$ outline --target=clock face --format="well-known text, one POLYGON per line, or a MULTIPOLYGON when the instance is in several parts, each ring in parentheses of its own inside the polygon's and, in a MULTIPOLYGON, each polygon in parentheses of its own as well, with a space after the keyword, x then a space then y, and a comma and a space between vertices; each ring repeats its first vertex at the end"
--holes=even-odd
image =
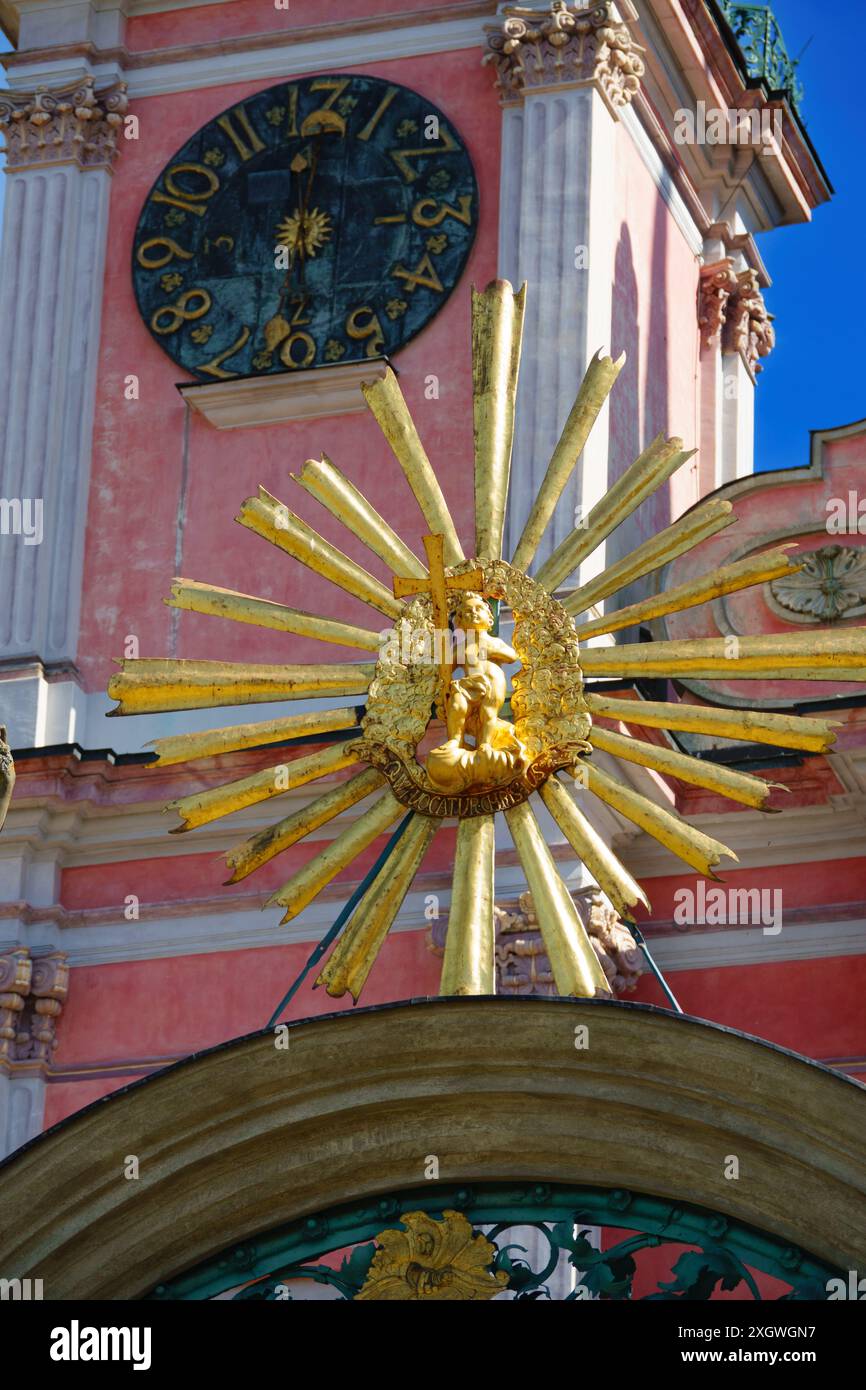
POLYGON ((191 137, 162 172, 144 204, 133 243, 133 278, 139 309, 151 333, 179 366, 203 381, 300 370, 395 353, 430 321, 458 282, 474 239, 478 206, 477 186, 469 154, 450 121, 425 98, 407 88, 370 77, 340 74, 278 84, 230 108, 191 137))

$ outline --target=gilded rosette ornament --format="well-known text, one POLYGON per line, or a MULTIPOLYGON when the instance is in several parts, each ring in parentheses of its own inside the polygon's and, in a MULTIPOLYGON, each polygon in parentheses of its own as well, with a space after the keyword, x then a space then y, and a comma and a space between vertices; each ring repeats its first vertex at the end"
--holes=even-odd
POLYGON ((376 1238, 377 1248, 365 1282, 354 1301, 457 1301, 490 1300, 508 1285, 508 1275, 503 1271, 493 1272, 491 1267, 496 1255, 496 1248, 483 1235, 475 1235, 467 1217, 455 1210, 444 1210, 441 1220, 436 1220, 421 1211, 410 1212, 401 1217, 405 1230, 392 1229, 383 1231, 376 1238))
MULTIPOLYGON (((377 840, 386 846, 357 891, 317 980, 331 995, 358 998, 441 825, 456 821, 458 830, 440 992, 450 995, 495 993, 495 817, 502 812, 519 860, 558 994, 609 998, 613 987, 545 840, 532 801, 537 795, 619 919, 628 924, 647 897, 582 809, 596 799, 661 843, 694 871, 712 878, 729 849, 609 772, 610 760, 632 763, 756 809, 774 811, 772 782, 638 736, 640 729, 681 731, 821 753, 835 741, 831 720, 611 696, 603 682, 658 678, 866 681, 866 627, 740 637, 735 651, 722 639, 617 643, 620 631, 761 583, 788 594, 804 563, 782 544, 634 602, 600 612, 600 604, 737 521, 729 502, 710 498, 582 584, 580 571, 593 552, 693 455, 680 438, 654 438, 531 577, 540 542, 625 359, 599 355, 591 359, 511 558, 502 555, 526 292, 498 280, 471 299, 475 528, 468 556, 440 484, 391 368, 361 390, 427 527, 413 550, 329 457, 307 461, 292 479, 388 568, 390 584, 376 577, 264 488, 241 504, 237 522, 370 608, 369 627, 325 615, 193 580, 175 578, 168 602, 177 608, 308 637, 361 654, 361 658, 300 665, 256 665, 203 660, 125 660, 109 687, 120 715, 300 700, 299 713, 157 740, 156 767, 280 744, 272 766, 246 777, 201 790, 172 803, 182 833, 328 777, 310 799, 227 851, 231 882, 237 882, 345 813, 354 811, 269 900, 290 922, 377 840)), ((442 1225, 426 1231, 432 1263, 405 1257, 411 1296, 440 1296, 460 1266, 441 1256, 442 1225)), ((412 1227, 388 1246, 379 1266, 416 1239, 412 1227)), ((572 32, 560 5, 555 32, 572 32)))

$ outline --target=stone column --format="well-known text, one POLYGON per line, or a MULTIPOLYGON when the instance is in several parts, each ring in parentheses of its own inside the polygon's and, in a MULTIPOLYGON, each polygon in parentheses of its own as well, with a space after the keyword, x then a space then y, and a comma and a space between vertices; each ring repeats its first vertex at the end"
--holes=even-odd
MULTIPOLYGON (((0 660, 32 658, 56 669, 74 662, 77 645, 110 180, 126 105, 125 84, 116 82, 99 90, 91 77, 61 88, 0 92, 0 128, 6 140, 7 179, 0 259, 0 319, 6 335, 6 369, 0 376, 0 660)), ((9 730, 18 746, 28 735, 26 712, 20 714, 20 725, 9 730)), ((33 689, 33 729, 40 692, 33 689)))
MULTIPOLYGON (((503 131, 499 256, 500 274, 514 283, 529 282, 512 472, 507 554, 513 550, 591 355, 610 345, 615 228, 615 129, 619 111, 632 100, 644 69, 639 50, 609 2, 585 8, 556 1, 536 10, 505 6, 495 26, 488 27, 488 58, 496 70, 503 108, 503 131)), ((539 563, 574 528, 576 507, 586 513, 608 487, 608 412, 605 406, 538 553, 539 563)), ((596 571, 592 560, 582 577, 596 571)))

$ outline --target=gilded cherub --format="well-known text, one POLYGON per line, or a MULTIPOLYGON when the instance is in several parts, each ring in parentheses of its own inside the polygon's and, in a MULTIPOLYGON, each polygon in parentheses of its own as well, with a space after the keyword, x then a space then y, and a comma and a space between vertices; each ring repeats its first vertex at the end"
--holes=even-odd
POLYGON ((439 789, 453 793, 467 791, 470 787, 497 786, 509 781, 525 768, 527 761, 524 747, 517 738, 512 724, 498 717, 507 695, 507 681, 502 667, 518 660, 517 654, 510 645, 490 633, 494 620, 491 609, 480 592, 468 591, 458 599, 453 616, 455 633, 464 633, 462 660, 456 660, 453 669, 462 664, 464 675, 451 680, 446 694, 444 715, 448 737, 446 742, 429 753, 426 765, 429 781, 439 789))

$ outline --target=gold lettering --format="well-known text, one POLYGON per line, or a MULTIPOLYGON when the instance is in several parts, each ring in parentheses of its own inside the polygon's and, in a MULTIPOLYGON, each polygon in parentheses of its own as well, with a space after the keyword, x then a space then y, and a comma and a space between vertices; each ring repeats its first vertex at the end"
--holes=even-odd
POLYGON ((230 139, 241 159, 246 162, 256 153, 263 151, 266 147, 254 129, 244 107, 240 105, 219 118, 216 123, 230 139), (241 127, 242 133, 246 140, 235 130, 234 121, 241 127))
POLYGON ((228 379, 238 376, 237 372, 226 371, 221 369, 221 364, 232 356, 244 346, 250 337, 250 329, 244 326, 240 335, 231 346, 211 359, 208 363, 202 364, 197 367, 198 372, 205 372, 220 379, 228 379))
POLYGON ((420 176, 420 172, 409 163, 409 158, 427 158, 439 153, 452 152, 458 149, 457 143, 443 123, 440 127, 442 139, 441 143, 428 143, 425 147, 421 147, 401 150, 393 150, 388 152, 407 182, 413 182, 420 176))
POLYGON ((419 226, 429 228, 440 225, 445 218, 449 216, 468 226, 471 220, 471 194, 459 195, 458 202, 459 206, 455 207, 447 202, 438 202, 433 198, 423 198, 416 203, 412 210, 412 220, 419 226), (422 210, 432 208, 434 212, 430 214, 422 210))
POLYGON ((396 96, 398 91, 397 87, 389 86, 379 105, 367 123, 358 134, 358 139, 364 141, 368 140, 387 109, 396 96))
POLYGON ((176 332, 186 321, 198 319, 207 313, 212 305, 211 295, 204 289, 197 288, 185 291, 175 303, 162 306, 153 313, 150 322, 151 330, 160 335, 166 335, 176 332), (194 310, 186 308, 192 299, 199 299, 201 306, 194 310), (169 315, 169 321, 166 327, 160 327, 160 321, 165 315, 169 315))
POLYGON ((184 260, 189 260, 193 258, 193 253, 185 250, 176 243, 172 238, 159 236, 150 238, 141 243, 136 253, 136 258, 141 266, 148 269, 158 269, 168 264, 175 256, 184 260), (156 259, 145 258, 145 252, 156 246, 164 246, 168 248, 165 254, 156 259))
POLYGON ((392 277, 406 280, 406 291, 412 294, 418 285, 433 289, 439 293, 443 293, 443 286, 428 253, 424 253, 414 271, 409 271, 400 264, 396 265, 391 273, 392 277))
POLYGON ((384 336, 380 321, 372 308, 368 306, 362 306, 351 311, 346 320, 346 331, 348 336, 356 340, 370 339, 366 348, 366 355, 370 357, 379 355, 384 347, 384 336), (360 316, 367 315, 366 322, 361 322, 360 316))

